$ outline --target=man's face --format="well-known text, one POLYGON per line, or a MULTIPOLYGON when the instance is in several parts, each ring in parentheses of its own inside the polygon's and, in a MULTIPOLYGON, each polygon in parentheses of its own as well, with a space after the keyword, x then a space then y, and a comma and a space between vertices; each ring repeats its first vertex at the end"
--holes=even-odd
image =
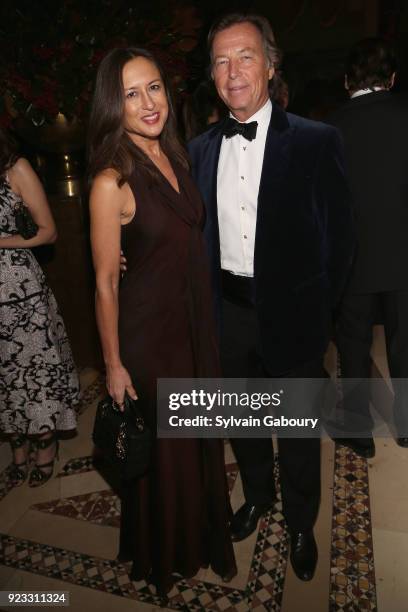
POLYGON ((246 121, 263 106, 269 97, 268 84, 274 73, 274 68, 270 67, 263 47, 261 34, 255 26, 248 22, 233 25, 215 35, 212 47, 212 75, 219 95, 235 117, 240 121, 246 121))

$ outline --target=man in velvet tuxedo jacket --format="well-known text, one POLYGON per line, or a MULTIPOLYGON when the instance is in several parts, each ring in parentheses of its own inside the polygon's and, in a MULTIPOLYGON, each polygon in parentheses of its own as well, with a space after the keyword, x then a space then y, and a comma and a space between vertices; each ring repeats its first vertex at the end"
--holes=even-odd
POLYGON ((398 444, 408 446, 408 202, 408 101, 406 97, 391 93, 396 69, 396 60, 393 50, 386 41, 376 38, 359 41, 351 50, 347 61, 345 84, 351 99, 329 119, 342 133, 345 146, 345 156, 352 194, 357 238, 356 256, 339 310, 336 337, 343 379, 350 379, 364 379, 357 385, 351 380, 344 384, 344 443, 362 456, 372 457, 375 452, 372 430, 373 421, 369 409, 370 398, 368 381, 371 371, 370 351, 372 342, 372 330, 376 315, 380 309, 385 332, 388 363, 395 393, 394 414, 398 444), (347 437, 347 432, 351 433, 360 437, 347 437))
MULTIPOLYGON (((230 117, 192 141, 189 147, 194 175, 207 208, 206 233, 216 293, 222 301, 221 356, 224 377, 322 377, 323 359, 330 337, 332 311, 341 293, 351 260, 352 238, 349 193, 344 176, 341 143, 336 129, 286 113, 269 99, 269 83, 278 64, 279 55, 269 23, 262 16, 235 14, 222 18, 209 33, 212 74, 219 95, 230 110, 230 117)), ((313 576, 317 560, 317 550, 313 534, 320 498, 320 439, 279 438, 279 457, 283 510, 291 536, 291 561, 297 577, 309 581, 313 576)), ((272 439, 236 439, 231 441, 239 464, 246 502, 233 517, 231 530, 234 541, 242 540, 255 530, 259 518, 276 500, 273 472, 274 459, 272 439)))

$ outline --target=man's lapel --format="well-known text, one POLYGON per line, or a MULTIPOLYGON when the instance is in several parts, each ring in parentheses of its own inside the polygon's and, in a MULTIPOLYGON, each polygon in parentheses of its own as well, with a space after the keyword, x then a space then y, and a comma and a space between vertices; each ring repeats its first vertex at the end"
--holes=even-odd
POLYGON ((259 252, 259 236, 268 231, 269 239, 275 211, 277 211, 281 199, 287 190, 289 169, 293 140, 294 128, 290 126, 286 112, 274 103, 266 141, 258 198, 255 244, 254 263, 255 275, 257 275, 262 258, 259 252))
POLYGON ((273 108, 266 141, 258 198, 258 208, 268 204, 270 201, 271 196, 275 195, 277 189, 282 180, 286 178, 289 167, 293 130, 289 123, 286 113, 275 103, 273 108))
POLYGON ((205 161, 205 167, 201 170, 206 174, 202 178, 201 182, 205 187, 206 193, 202 193, 207 206, 206 207, 207 218, 205 226, 204 233, 208 241, 213 243, 219 254, 219 234, 217 204, 217 182, 218 164, 223 134, 222 135, 223 126, 226 120, 223 120, 215 127, 209 135, 206 145, 207 149, 203 158, 205 161))
POLYGON ((208 201, 211 207, 211 214, 214 214, 217 218, 217 183, 218 165, 223 134, 223 127, 226 121, 224 120, 219 122, 219 123, 209 136, 209 150, 208 165, 209 187, 209 196, 208 201))

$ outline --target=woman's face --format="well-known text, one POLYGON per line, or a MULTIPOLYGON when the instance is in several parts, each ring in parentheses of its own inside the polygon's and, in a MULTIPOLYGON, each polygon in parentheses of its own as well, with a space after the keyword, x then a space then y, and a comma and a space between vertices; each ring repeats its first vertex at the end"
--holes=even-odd
POLYGON ((123 69, 122 77, 124 89, 125 104, 124 111, 124 126, 132 140, 139 143, 141 139, 155 140, 160 136, 168 116, 168 103, 165 88, 158 69, 151 61, 143 57, 137 57, 126 63, 123 69))

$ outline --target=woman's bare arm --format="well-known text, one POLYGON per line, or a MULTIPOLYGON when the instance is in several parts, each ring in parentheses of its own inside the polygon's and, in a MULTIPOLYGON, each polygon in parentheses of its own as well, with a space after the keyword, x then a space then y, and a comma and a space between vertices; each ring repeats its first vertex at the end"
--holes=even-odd
POLYGON ((8 172, 8 177, 12 190, 23 199, 39 229, 37 233, 33 238, 26 240, 19 234, 14 235, 7 237, 0 238, 0 248, 27 248, 55 242, 57 235, 56 227, 48 204, 46 195, 40 180, 27 160, 23 158, 19 158, 12 168, 8 172))
POLYGON ((118 404, 122 405, 125 391, 133 398, 137 397, 129 375, 121 362, 118 332, 118 301, 120 250, 121 218, 128 205, 129 190, 118 187, 115 173, 111 171, 105 171, 95 178, 90 197, 91 237, 92 252, 96 277, 96 313, 97 321, 107 373, 107 385, 109 394, 118 404))

